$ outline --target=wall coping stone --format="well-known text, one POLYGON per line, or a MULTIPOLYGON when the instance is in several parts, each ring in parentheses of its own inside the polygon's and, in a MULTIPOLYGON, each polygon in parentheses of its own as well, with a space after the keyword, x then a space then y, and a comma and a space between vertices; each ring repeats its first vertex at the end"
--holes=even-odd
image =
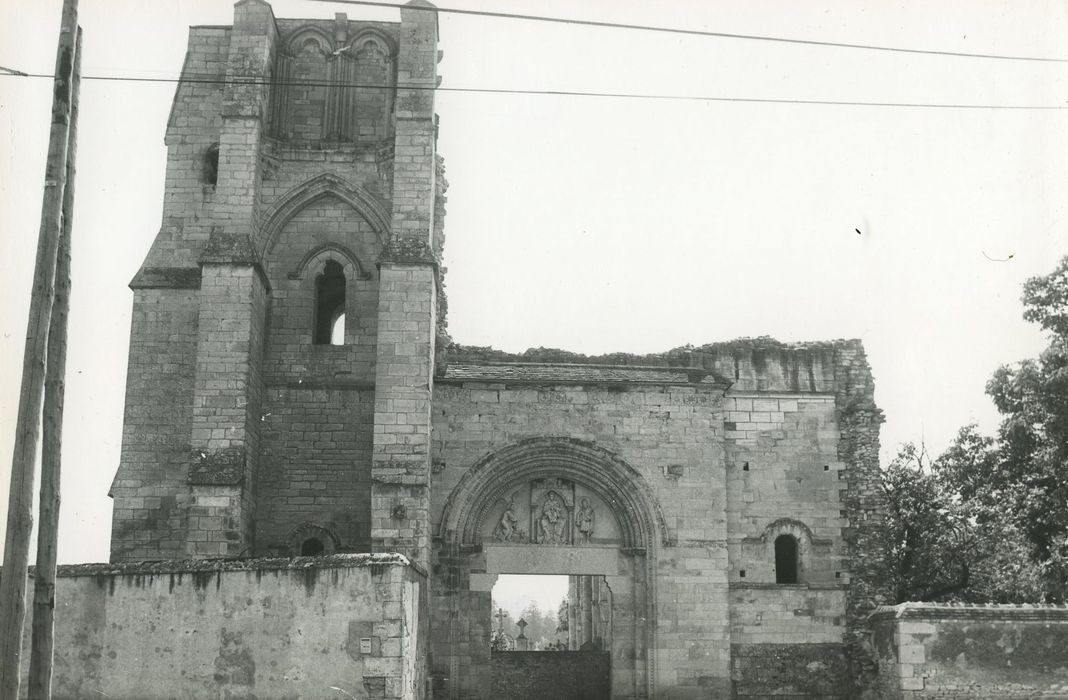
MULTIPOLYGON (((235 559, 170 560, 63 565, 57 566, 57 577, 68 578, 95 576, 149 575, 177 573, 197 573, 243 571, 275 571, 280 570, 303 571, 314 569, 358 568, 389 566, 399 566, 412 569, 425 577, 426 573, 406 556, 398 553, 343 553, 331 555, 287 558, 282 557, 235 559)), ((35 567, 29 567, 29 574, 33 576, 35 567)))
POLYGON ((869 624, 893 619, 904 620, 961 620, 976 619, 1013 622, 1018 621, 1049 621, 1068 622, 1068 604, 987 604, 906 602, 897 605, 877 607, 868 617, 869 624))
POLYGON ((849 587, 844 583, 836 583, 830 582, 824 583, 818 582, 794 584, 783 584, 767 582, 747 582, 731 581, 729 584, 729 590, 751 590, 755 589, 762 590, 845 590, 849 587))
POLYGON ((711 371, 698 367, 679 367, 597 364, 588 363, 512 362, 489 361, 476 364, 462 363, 451 364, 446 367, 443 376, 438 377, 438 382, 451 383, 487 383, 557 385, 580 384, 647 384, 693 386, 723 390, 730 386, 730 381, 711 371))

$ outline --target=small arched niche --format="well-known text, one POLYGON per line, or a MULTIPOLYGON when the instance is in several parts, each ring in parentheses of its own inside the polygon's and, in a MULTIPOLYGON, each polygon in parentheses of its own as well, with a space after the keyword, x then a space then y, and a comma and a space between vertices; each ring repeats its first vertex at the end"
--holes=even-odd
POLYGON ((287 539, 290 551, 293 556, 322 556, 336 553, 339 548, 339 540, 330 529, 314 523, 304 523, 291 531, 287 539))

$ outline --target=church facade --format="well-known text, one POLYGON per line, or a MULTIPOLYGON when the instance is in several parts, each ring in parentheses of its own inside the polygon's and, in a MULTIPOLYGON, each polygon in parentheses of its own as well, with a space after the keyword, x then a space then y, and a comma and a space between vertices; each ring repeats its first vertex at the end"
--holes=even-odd
MULTIPOLYGON (((286 697, 286 688, 334 687, 338 664, 353 664, 355 697, 495 698, 519 678, 537 690, 523 697, 563 697, 587 680, 611 698, 851 697, 871 669, 865 618, 884 596, 878 551, 882 502, 878 485, 879 412, 860 341, 784 344, 761 338, 683 348, 656 355, 587 357, 553 350, 512 355, 455 344, 448 336, 442 281, 446 181, 436 146, 437 16, 423 0, 402 7, 399 22, 277 19, 262 0, 240 0, 231 27, 194 27, 166 133, 168 160, 162 227, 132 285, 134 299, 121 462, 110 491, 114 501, 111 572, 147 577, 146 587, 194 584, 189 601, 240 589, 212 614, 182 618, 212 643, 203 682, 223 684, 231 697, 286 697), (374 591, 396 590, 396 616, 356 615, 321 643, 332 667, 280 647, 270 662, 244 641, 261 618, 233 613, 237 604, 264 608, 266 571, 334 571, 298 596, 322 596, 321 611, 374 591), (548 654, 491 651, 493 584, 507 573, 570 576, 567 651, 548 654), (216 593, 195 576, 216 570, 216 593), (405 569, 383 584, 381 566, 405 569)), ((277 638, 294 639, 338 616, 295 607, 277 638)))

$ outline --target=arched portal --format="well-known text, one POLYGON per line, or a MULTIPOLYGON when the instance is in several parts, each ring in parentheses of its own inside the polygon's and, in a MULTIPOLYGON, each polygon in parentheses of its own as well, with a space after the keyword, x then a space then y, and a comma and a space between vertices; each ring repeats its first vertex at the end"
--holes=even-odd
POLYGON ((607 634, 612 698, 651 697, 655 625, 654 556, 658 544, 668 542, 667 530, 653 493, 638 471, 614 454, 594 444, 569 438, 538 438, 526 440, 485 455, 466 471, 451 493, 443 511, 436 539, 433 627, 443 630, 433 647, 435 697, 454 698, 484 697, 491 685, 490 618, 490 591, 499 574, 565 574, 576 579, 598 577, 611 591, 611 633, 607 634))

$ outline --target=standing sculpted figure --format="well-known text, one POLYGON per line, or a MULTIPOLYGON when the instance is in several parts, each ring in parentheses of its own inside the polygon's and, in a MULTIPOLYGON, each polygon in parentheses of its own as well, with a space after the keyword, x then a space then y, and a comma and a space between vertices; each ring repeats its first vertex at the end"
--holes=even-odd
POLYGON ((584 542, 589 543, 593 536, 595 514, 588 498, 583 497, 580 503, 580 507, 576 515, 576 529, 580 534, 584 542))

